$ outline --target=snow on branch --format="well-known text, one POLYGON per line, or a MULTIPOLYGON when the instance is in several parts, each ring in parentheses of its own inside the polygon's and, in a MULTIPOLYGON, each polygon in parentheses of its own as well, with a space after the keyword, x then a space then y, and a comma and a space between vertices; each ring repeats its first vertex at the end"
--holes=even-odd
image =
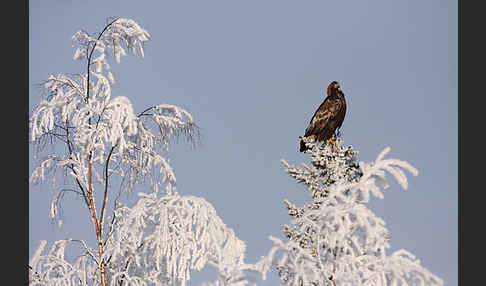
POLYGON ((46 241, 42 241, 37 251, 30 261, 29 266, 29 285, 33 286, 56 285, 62 286, 81 285, 100 285, 97 273, 98 269, 95 261, 93 261, 94 256, 92 250, 88 249, 84 241, 77 241, 70 239, 55 241, 50 250, 46 255, 41 255, 47 243, 46 241), (65 260, 66 245, 72 242, 81 242, 82 246, 86 249, 86 253, 78 257, 71 263, 65 260))
POLYGON ((30 262, 30 285, 57 285, 61 286, 82 285, 100 285, 98 269, 100 259, 107 262, 107 285, 130 285, 134 286, 151 285, 188 285, 191 278, 191 270, 200 270, 209 265, 217 270, 218 276, 214 282, 203 283, 202 285, 235 286, 256 285, 255 281, 260 274, 265 275, 268 269, 264 263, 248 264, 244 263, 245 243, 237 238, 233 230, 225 225, 211 204, 202 198, 191 196, 159 196, 155 194, 140 193, 138 202, 132 207, 121 206, 115 211, 113 229, 105 243, 103 258, 100 258, 83 241, 67 240, 56 241, 47 254, 41 255, 47 242, 43 241, 30 262), (74 242, 79 242, 84 250, 84 254, 70 261, 65 258, 66 246, 74 242))
POLYGON ((110 82, 114 83, 114 78, 110 71, 110 66, 107 60, 107 55, 113 55, 117 63, 120 63, 120 58, 127 55, 126 49, 134 55, 139 55, 144 58, 143 44, 150 39, 150 35, 146 30, 142 28, 132 19, 118 18, 109 23, 102 32, 96 35, 91 35, 84 31, 80 30, 72 36, 72 45, 75 50, 73 60, 86 59, 91 64, 95 64, 95 69, 97 73, 101 73, 103 69, 106 70, 110 82), (95 51, 97 56, 92 56, 95 51))
POLYGON ((136 205, 131 208, 125 207, 118 208, 115 214, 115 222, 114 231, 107 244, 105 255, 109 262, 109 267, 112 277, 119 280, 123 277, 140 278, 149 283, 156 285, 160 283, 184 285, 191 279, 190 270, 200 270, 208 264, 216 268, 221 277, 233 277, 234 271, 238 272, 238 267, 243 266, 245 244, 235 236, 234 232, 223 223, 212 206, 202 198, 190 196, 166 196, 158 197, 154 194, 148 195, 143 193, 136 205))
POLYGON ((84 31, 79 31, 73 35, 73 45, 76 49, 74 58, 88 60, 88 72, 83 75, 50 75, 43 85, 48 94, 34 109, 29 122, 30 142, 37 144, 46 143, 64 145, 66 152, 55 156, 51 155, 38 163, 31 176, 31 182, 38 183, 46 179, 46 172, 58 166, 65 168, 67 174, 73 177, 80 188, 88 189, 88 171, 89 159, 94 164, 93 174, 101 187, 107 184, 108 174, 116 174, 122 177, 128 176, 127 190, 131 190, 140 179, 156 170, 162 177, 160 182, 154 181, 154 190, 158 190, 158 185, 165 183, 167 194, 175 193, 175 176, 169 162, 160 152, 168 152, 170 140, 182 136, 195 145, 199 139, 199 129, 189 112, 175 105, 161 104, 149 107, 139 114, 135 114, 131 101, 125 96, 112 97, 111 85, 115 81, 106 57, 112 53, 117 61, 128 51, 135 55, 144 56, 142 45, 150 39, 150 34, 134 21, 130 19, 120 18, 110 21, 102 32, 92 36, 84 31))
POLYGON ((403 249, 396 251, 386 258, 383 268, 382 273, 385 277, 389 285, 410 285, 405 281, 409 280, 414 282, 414 285, 444 285, 442 280, 420 265, 420 261, 411 253, 403 249))
POLYGON ((313 143, 308 145, 315 147, 308 153, 311 153, 312 165, 303 163, 301 168, 288 164, 285 160, 281 160, 286 168, 285 171, 299 183, 303 183, 310 192, 313 198, 322 197, 327 197, 331 199, 333 197, 345 200, 353 199, 357 199, 365 203, 369 201, 370 194, 382 199, 383 195, 379 188, 387 188, 385 177, 385 171, 390 173, 404 189, 408 189, 408 182, 405 174, 402 169, 409 171, 416 177, 418 174, 418 170, 405 161, 394 159, 384 159, 384 156, 390 151, 390 147, 385 148, 378 156, 374 162, 362 162, 356 163, 357 152, 352 150, 351 146, 342 146, 342 140, 338 139, 336 145, 331 148, 328 144, 324 147, 319 147, 313 143), (340 185, 335 182, 342 182, 340 185))

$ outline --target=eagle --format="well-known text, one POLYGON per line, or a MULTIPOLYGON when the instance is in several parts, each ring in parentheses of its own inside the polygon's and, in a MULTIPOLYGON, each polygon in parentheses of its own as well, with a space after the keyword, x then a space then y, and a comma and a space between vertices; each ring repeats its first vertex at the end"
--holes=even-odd
MULTIPOLYGON (((315 112, 307 128, 306 128, 304 137, 313 138, 315 142, 332 141, 333 136, 338 128, 340 128, 344 120, 346 111, 346 102, 344 94, 340 89, 340 84, 336 81, 332 81, 327 88, 327 96, 323 102, 315 112)), ((301 138, 300 145, 300 152, 304 152, 310 148, 306 146, 304 141, 301 138)))

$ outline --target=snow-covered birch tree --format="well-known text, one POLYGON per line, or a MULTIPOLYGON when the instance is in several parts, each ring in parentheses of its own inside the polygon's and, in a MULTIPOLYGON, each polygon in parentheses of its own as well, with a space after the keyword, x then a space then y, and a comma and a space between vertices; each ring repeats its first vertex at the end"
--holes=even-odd
POLYGON ((320 146, 309 139, 304 139, 311 149, 307 152, 311 158, 310 164, 303 163, 301 167, 293 166, 282 160, 287 174, 307 189, 312 201, 308 204, 300 207, 287 200, 284 201, 291 217, 291 224, 285 226, 283 230, 289 241, 284 242, 277 238, 270 237, 274 244, 268 255, 260 261, 260 269, 267 270, 271 267, 276 269, 283 285, 381 285, 443 285, 443 281, 420 265, 420 261, 412 254, 403 248, 388 255, 386 251, 390 246, 390 235, 383 220, 375 215, 366 205, 372 196, 383 199, 383 189, 388 187, 385 178, 385 172, 391 174, 405 190, 408 186, 407 179, 404 170, 418 176, 418 171, 407 162, 396 159, 386 159, 385 155, 391 150, 387 148, 380 153, 374 162, 357 162, 357 152, 350 146, 344 146, 341 138, 337 138, 334 144, 327 144, 320 146))
POLYGON ((97 239, 94 247, 81 239, 68 239, 54 242, 50 250, 45 254, 46 241, 42 241, 29 262, 29 285, 185 285, 190 278, 190 270, 198 270, 207 265, 214 266, 219 274, 217 280, 207 285, 246 285, 251 276, 245 274, 244 254, 246 245, 221 220, 212 206, 202 198, 179 195, 176 189, 176 177, 166 157, 171 139, 181 135, 193 143, 197 143, 199 132, 191 114, 178 106, 165 103, 151 106, 136 113, 129 98, 112 94, 111 87, 115 82, 108 59, 112 56, 117 63, 128 53, 144 57, 144 45, 150 38, 150 34, 132 19, 117 18, 109 20, 102 32, 92 35, 82 30, 73 35, 74 60, 80 60, 86 64, 86 73, 75 75, 62 74, 50 75, 43 85, 45 96, 34 109, 30 117, 30 141, 36 148, 36 164, 29 181, 35 184, 51 179, 55 181, 57 169, 71 182, 71 187, 61 189, 52 198, 50 217, 58 220, 58 212, 62 197, 67 191, 79 196, 93 225, 92 232, 97 239), (120 193, 133 191, 135 186, 144 183, 149 186, 145 192, 139 193, 139 199, 132 208, 119 202, 120 193), (65 256, 69 244, 79 244, 85 251, 71 261, 65 256))

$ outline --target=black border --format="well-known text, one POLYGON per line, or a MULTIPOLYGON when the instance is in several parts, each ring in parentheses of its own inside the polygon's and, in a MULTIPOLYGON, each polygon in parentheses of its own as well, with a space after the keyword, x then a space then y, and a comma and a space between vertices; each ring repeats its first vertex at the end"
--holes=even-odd
POLYGON ((483 135, 485 130, 483 126, 485 113, 482 109, 486 106, 482 102, 485 96, 481 88, 485 82, 484 75, 485 62, 484 60, 485 46, 483 42, 484 38, 483 7, 470 5, 474 3, 481 3, 476 1, 459 1, 458 1, 458 134, 458 242, 458 269, 459 285, 482 285, 485 279, 480 276, 484 270, 484 264, 478 256, 482 253, 484 239, 482 233, 484 223, 483 218, 484 200, 481 199, 484 188, 480 184, 484 176, 483 171, 484 144, 483 135))
MULTIPOLYGON (((14 138, 22 138, 23 144, 18 142, 17 140, 13 140, 15 145, 14 149, 20 149, 17 153, 22 156, 15 155, 16 158, 21 158, 25 165, 9 162, 16 165, 16 176, 20 179, 15 178, 17 182, 12 190, 19 195, 19 202, 14 205, 21 206, 17 217, 14 221, 16 225, 14 232, 18 234, 13 237, 15 244, 19 244, 23 242, 24 247, 20 246, 12 249, 16 256, 15 260, 20 264, 12 276, 16 276, 21 277, 24 272, 25 285, 28 285, 29 246, 28 242, 29 228, 29 201, 28 197, 29 191, 29 172, 28 168, 29 164, 29 145, 28 141, 29 137, 29 51, 29 0, 23 1, 15 1, 15 4, 19 6, 21 15, 18 19, 25 20, 23 21, 24 26, 19 25, 21 28, 17 35, 19 44, 25 40, 25 45, 17 47, 13 47, 19 55, 16 58, 23 63, 18 65, 18 71, 14 75, 21 79, 21 75, 24 74, 24 82, 21 83, 21 87, 25 90, 24 95, 13 93, 12 95, 20 106, 15 110, 23 110, 24 113, 19 112, 21 116, 15 125, 19 125, 17 129, 19 136, 14 138), (18 221, 22 218, 23 224, 18 221), (22 272, 17 275, 17 271, 22 272)), ((17 262, 13 265, 17 266, 17 262)))
POLYGON ((29 113, 28 106, 29 84, 28 44, 29 40, 29 19, 28 0, 22 1, 12 1, 3 7, 4 14, 0 21, 3 27, 2 56, 2 90, 1 119, 3 124, 1 156, 2 176, 1 185, 2 201, 1 214, 3 219, 1 227, 2 233, 3 262, 2 270, 6 275, 3 280, 3 284, 17 284, 28 285, 28 228, 29 224, 28 215, 28 193, 29 189, 28 178, 29 149, 28 136, 28 127, 29 113), (11 279, 15 283, 9 283, 11 279))

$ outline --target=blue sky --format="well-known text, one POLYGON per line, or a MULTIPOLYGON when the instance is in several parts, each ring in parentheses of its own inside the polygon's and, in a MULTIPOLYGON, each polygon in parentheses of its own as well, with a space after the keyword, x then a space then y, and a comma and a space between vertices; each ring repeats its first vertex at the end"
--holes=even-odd
MULTIPOLYGON (((122 95, 131 98, 136 112, 152 104, 168 103, 180 106, 192 113, 202 132, 202 145, 194 150, 182 143, 172 149, 171 162, 176 174, 179 194, 202 196, 213 205, 222 219, 247 245, 247 262, 254 262, 271 248, 270 235, 283 238, 282 226, 290 221, 282 200, 287 199, 301 205, 310 201, 306 191, 285 174, 280 158, 297 165, 309 159, 298 151, 299 140, 313 113, 323 99, 320 93, 333 80, 339 81, 348 103, 347 115, 342 128, 343 142, 359 150, 359 161, 371 161, 387 146, 392 147, 389 156, 407 161, 419 170, 419 177, 409 176, 409 189, 403 192, 389 175, 391 187, 384 191, 385 200, 373 199, 369 207, 384 220, 391 233, 391 251, 404 248, 415 254, 426 268, 443 279, 447 285, 458 285, 457 262, 458 257, 457 102, 457 2, 451 0, 312 1, 29 1, 29 110, 40 100, 37 85, 53 73, 79 73, 84 71, 85 63, 72 61, 71 35, 80 29, 92 32, 100 31, 108 17, 116 16, 134 19, 151 34, 152 38, 145 47, 145 58, 128 56, 111 66, 117 83, 112 88, 114 96, 122 95)), ((60 230, 48 220, 49 201, 53 191, 46 185, 30 187, 29 212, 29 251, 31 256, 41 239, 52 241, 69 237, 88 239, 94 238, 87 213, 76 199, 65 199, 63 216, 65 226, 60 230)), ((194 275, 191 285, 214 279, 210 271, 194 275)), ((277 279, 274 273, 263 285, 275 285, 277 279)))

